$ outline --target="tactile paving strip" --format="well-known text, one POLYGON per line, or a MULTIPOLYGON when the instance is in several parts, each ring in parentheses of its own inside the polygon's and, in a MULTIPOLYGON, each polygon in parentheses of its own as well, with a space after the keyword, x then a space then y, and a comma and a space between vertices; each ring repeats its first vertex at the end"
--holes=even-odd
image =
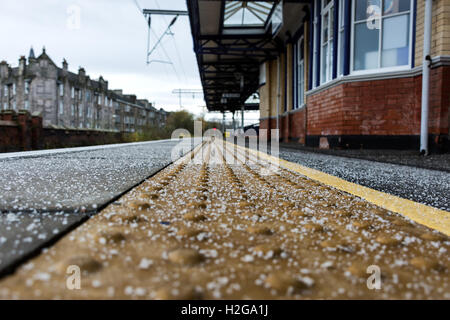
POLYGON ((39 299, 244 299, 424 299, 450 299, 449 254, 450 239, 446 236, 344 192, 281 168, 276 171, 266 161, 222 145, 219 140, 205 143, 186 156, 134 189, 9 277, 0 282, 0 298, 39 299), (81 290, 71 290, 66 286, 68 267, 76 265, 81 268, 81 290), (372 274, 366 272, 370 265, 381 270, 381 289, 369 289, 366 282, 372 274))

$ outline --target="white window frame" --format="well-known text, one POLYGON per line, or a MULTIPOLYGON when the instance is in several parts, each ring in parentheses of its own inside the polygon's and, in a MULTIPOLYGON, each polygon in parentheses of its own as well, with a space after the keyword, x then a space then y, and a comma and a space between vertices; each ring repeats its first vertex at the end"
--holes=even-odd
MULTIPOLYGON (((318 25, 317 14, 314 10, 313 25, 313 50, 312 61, 309 63, 312 63, 313 74, 312 75, 312 83, 311 88, 315 88, 317 87, 316 82, 317 84, 317 68, 319 63, 320 65, 320 61, 317 61, 317 52, 318 54, 317 42, 319 30, 318 25)), ((315 1, 314 5, 316 9, 315 1)), ((322 1, 320 0, 314 0, 317 1, 322 1)))
POLYGON ((342 70, 340 70, 340 62, 344 55, 344 59, 345 58, 344 53, 341 49, 341 44, 344 40, 345 36, 345 27, 344 29, 345 21, 344 23, 345 11, 344 12, 345 1, 343 0, 336 0, 334 1, 339 1, 338 23, 338 27, 337 34, 338 43, 337 50, 338 48, 337 57, 337 78, 342 77, 344 72, 344 67, 342 64, 342 70))
POLYGON ((64 84, 60 83, 62 84, 59 84, 59 96, 62 97, 64 96, 64 84))
POLYGON ((334 0, 330 1, 326 6, 325 4, 325 0, 321 0, 321 18, 320 43, 320 62, 319 60, 320 67, 320 76, 319 74, 320 81, 320 85, 324 84, 332 80, 333 76, 333 48, 335 40, 334 21, 334 0), (326 44, 327 44, 328 58, 324 66, 323 63, 324 52, 323 48, 325 44, 323 41, 324 37, 324 27, 323 29, 324 21, 324 16, 328 13, 328 34, 326 44), (324 67, 327 67, 326 71, 325 80, 322 76, 324 67), (334 30, 332 32, 333 35, 330 39, 330 30, 334 30), (331 24, 331 20, 333 23, 331 24))
POLYGON ((74 99, 75 97, 75 87, 72 87, 71 90, 71 98, 74 99))
POLYGON ((303 41, 303 47, 305 48, 304 36, 302 35, 298 40, 296 44, 297 48, 296 53, 296 58, 295 56, 296 62, 296 69, 295 71, 297 76, 296 83, 296 95, 295 95, 297 108, 295 109, 299 109, 302 108, 305 104, 305 91, 306 93, 305 86, 305 56, 303 51, 303 58, 300 62, 300 56, 301 44, 303 41), (300 65, 302 68, 303 72, 300 73, 300 65), (302 85, 302 91, 301 92, 300 90, 300 85, 302 85), (301 82, 300 80, 300 76, 302 80, 301 82), (303 95, 300 95, 300 91, 302 94, 303 95))
POLYGON ((25 110, 29 110, 29 102, 30 101, 26 100, 24 102, 24 108, 25 110))
MULTIPOLYGON (((412 59, 413 27, 413 15, 416 9, 414 5, 415 0, 410 0, 409 21, 410 24, 409 29, 409 40, 408 61, 407 65, 391 67, 381 67, 381 63, 382 43, 382 36, 383 20, 386 18, 382 15, 383 9, 383 4, 385 0, 380 0, 380 5, 381 15, 379 35, 378 66, 380 67, 366 70, 354 70, 354 33, 355 20, 355 1, 350 1, 352 2, 351 9, 351 38, 350 61, 350 74, 355 75, 361 75, 377 73, 391 72, 407 70, 412 68, 412 59)), ((397 15, 404 15, 405 11, 400 13, 390 15, 386 17, 393 17, 397 15)))
POLYGON ((64 104, 62 100, 60 100, 59 103, 59 115, 63 115, 64 113, 64 104))

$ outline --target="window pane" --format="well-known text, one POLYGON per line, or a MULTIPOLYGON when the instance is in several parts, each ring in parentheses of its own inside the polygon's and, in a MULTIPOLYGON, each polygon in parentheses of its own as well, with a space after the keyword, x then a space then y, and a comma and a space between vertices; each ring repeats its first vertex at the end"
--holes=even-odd
POLYGON ((328 40, 328 21, 329 21, 328 17, 328 13, 326 13, 323 17, 323 22, 322 20, 323 26, 323 43, 327 42, 328 40))
POLYGON ((329 36, 330 39, 333 38, 334 34, 334 7, 330 8, 330 21, 329 26, 330 24, 329 31, 330 31, 329 36))
POLYGON ((322 47, 322 54, 321 73, 321 82, 325 82, 326 80, 327 70, 328 52, 328 46, 327 44, 322 47))
POLYGON ((409 13, 404 15, 396 16, 383 19, 382 64, 383 67, 407 65, 409 62, 409 13))
POLYGON ((344 54, 344 49, 345 51, 344 44, 344 32, 340 32, 339 51, 339 57, 338 74, 341 75, 343 74, 344 54))
MULTIPOLYGON (((379 0, 355 0, 355 21, 366 20, 374 13, 368 14, 368 10, 370 6, 377 6, 379 9, 381 5, 379 0)), ((379 11, 381 10, 376 10, 379 11)))
POLYGON ((304 56, 304 44, 303 40, 302 40, 300 45, 299 54, 301 60, 303 60, 304 56))
POLYGON ((369 29, 366 23, 360 23, 355 25, 354 48, 354 70, 364 70, 376 68, 378 67, 378 59, 379 37, 379 29, 369 29))
POLYGON ((302 60, 299 66, 299 80, 298 85, 299 97, 298 106, 300 107, 304 102, 304 65, 302 60))
POLYGON ((383 14, 386 15, 402 12, 410 10, 411 2, 411 0, 385 0, 383 6, 383 14))
POLYGON ((333 40, 330 40, 329 45, 329 59, 327 65, 327 81, 332 79, 332 75, 333 57, 333 53, 334 55, 333 48, 333 40))

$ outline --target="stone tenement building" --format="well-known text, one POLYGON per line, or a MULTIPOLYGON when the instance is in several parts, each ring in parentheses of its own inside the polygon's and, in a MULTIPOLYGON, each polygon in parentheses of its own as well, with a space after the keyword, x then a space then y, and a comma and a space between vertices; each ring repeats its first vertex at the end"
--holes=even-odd
POLYGON ((165 125, 167 114, 163 109, 157 110, 146 100, 138 100, 135 95, 124 95, 122 90, 108 90, 108 82, 101 77, 97 80, 91 80, 82 67, 77 74, 68 71, 68 64, 65 59, 60 69, 46 53, 44 48, 41 55, 36 58, 32 48, 27 61, 23 55, 19 60, 19 66, 13 69, 4 61, 0 62, 0 110, 26 110, 33 114, 41 114, 44 127, 79 128, 130 132, 140 131, 146 127, 153 126, 161 127, 165 125))

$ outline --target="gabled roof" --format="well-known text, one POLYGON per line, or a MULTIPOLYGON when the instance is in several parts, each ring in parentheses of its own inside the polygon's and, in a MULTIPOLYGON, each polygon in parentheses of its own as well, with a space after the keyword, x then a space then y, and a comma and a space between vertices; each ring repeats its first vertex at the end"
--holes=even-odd
POLYGON ((45 48, 43 48, 43 50, 41 54, 37 59, 39 62, 39 60, 43 60, 44 59, 49 61, 54 67, 58 68, 58 67, 53 61, 47 54, 45 48))

